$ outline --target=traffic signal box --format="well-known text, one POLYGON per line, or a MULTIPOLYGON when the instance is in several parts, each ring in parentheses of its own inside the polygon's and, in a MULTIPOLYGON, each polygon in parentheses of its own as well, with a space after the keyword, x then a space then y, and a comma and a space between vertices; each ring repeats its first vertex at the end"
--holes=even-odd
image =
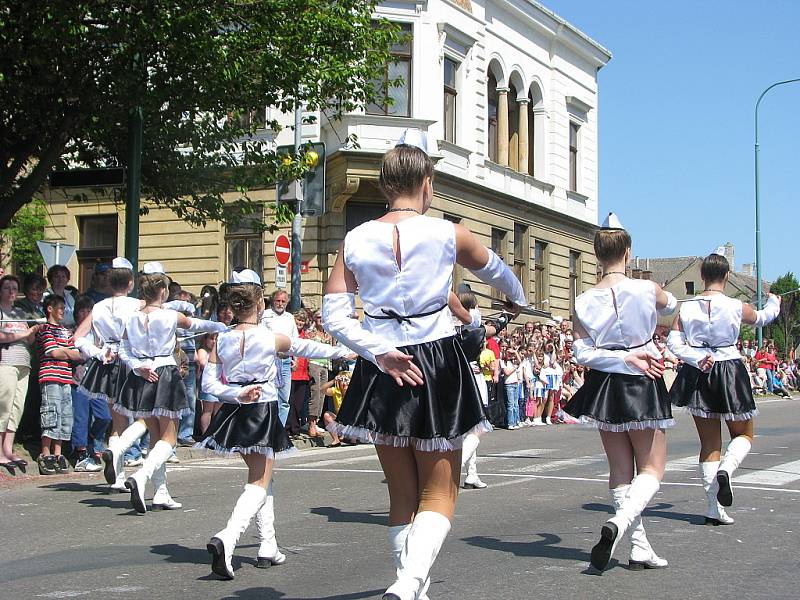
MULTIPOLYGON (((321 142, 303 144, 302 148, 305 154, 313 159, 312 153, 316 153, 316 161, 309 165, 302 181, 286 182, 277 182, 277 203, 286 202, 294 203, 301 197, 300 193, 299 184, 302 184, 302 216, 320 216, 324 214, 326 209, 325 195, 326 183, 326 155, 325 144, 321 142)), ((286 145, 277 147, 277 154, 293 154, 295 149, 293 145, 286 145)))

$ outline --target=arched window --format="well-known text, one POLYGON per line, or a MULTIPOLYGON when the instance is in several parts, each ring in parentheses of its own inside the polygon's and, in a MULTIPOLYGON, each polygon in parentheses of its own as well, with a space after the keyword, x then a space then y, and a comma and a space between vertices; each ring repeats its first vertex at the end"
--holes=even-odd
POLYGON ((493 74, 489 73, 487 80, 487 128, 488 156, 490 161, 498 162, 497 125, 498 106, 497 87, 497 80, 493 74))

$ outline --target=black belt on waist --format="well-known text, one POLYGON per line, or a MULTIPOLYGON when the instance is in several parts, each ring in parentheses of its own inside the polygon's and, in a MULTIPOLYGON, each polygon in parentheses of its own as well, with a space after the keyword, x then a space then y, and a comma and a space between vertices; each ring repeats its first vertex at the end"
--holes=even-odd
POLYGON ((734 347, 734 344, 716 345, 712 345, 708 342, 703 342, 701 346, 689 344, 692 348, 704 349, 708 349, 714 352, 718 351, 721 348, 734 347))
POLYGON ((230 385, 243 387, 253 385, 261 385, 266 384, 269 380, 257 381, 253 380, 251 381, 243 382, 239 382, 229 381, 228 384, 230 385))
POLYGON ((438 313, 448 305, 446 304, 427 312, 403 316, 390 309, 386 309, 382 308, 380 309, 383 315, 372 315, 365 312, 366 316, 374 319, 385 320, 394 319, 400 324, 405 321, 406 322, 411 323, 411 319, 429 316, 438 313))
POLYGON ((134 355, 134 359, 135 358, 142 360, 154 360, 155 358, 164 357, 169 357, 173 356, 173 353, 168 353, 170 354, 165 354, 149 356, 134 355))
POLYGON ((621 346, 603 347, 598 349, 600 349, 616 351, 619 350, 629 351, 644 347, 652 341, 652 338, 640 344, 632 346, 621 346))

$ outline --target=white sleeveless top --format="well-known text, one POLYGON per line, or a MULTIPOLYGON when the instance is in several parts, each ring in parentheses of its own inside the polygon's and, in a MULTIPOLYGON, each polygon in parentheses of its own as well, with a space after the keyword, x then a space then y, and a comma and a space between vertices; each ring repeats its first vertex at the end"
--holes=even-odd
POLYGON ((140 304, 140 300, 125 296, 107 298, 95 304, 92 309, 92 330, 95 344, 99 347, 106 345, 116 347, 121 340, 128 320, 134 312, 138 311, 140 304))
POLYGON ((130 347, 132 357, 141 360, 152 360, 151 368, 155 369, 167 365, 176 365, 174 356, 178 313, 174 310, 162 309, 157 309, 149 313, 144 313, 137 310, 128 319, 125 331, 130 347))
POLYGON ((454 225, 445 220, 418 215, 395 224, 369 220, 346 235, 344 245, 344 260, 347 267, 354 275, 358 284, 358 290, 365 312, 364 327, 398 347, 442 339, 455 334, 451 313, 447 308, 456 250, 454 225), (401 262, 398 266, 393 247, 393 227, 398 229, 401 262), (387 317, 389 312, 404 318, 442 308, 431 315, 398 320, 387 317))
POLYGON ((610 288, 593 288, 579 295, 575 302, 575 312, 578 319, 593 341, 596 347, 602 349, 635 351, 646 350, 654 356, 662 356, 652 340, 657 322, 656 291, 655 284, 651 281, 625 278, 610 288))
POLYGON ((275 384, 277 373, 275 362, 276 355, 275 348, 275 335, 265 327, 256 327, 243 331, 237 330, 225 332, 218 335, 216 349, 220 363, 219 367, 224 377, 224 381, 229 385, 247 384, 246 385, 260 384, 262 392, 258 402, 266 402, 277 401, 277 392, 275 384), (241 343, 244 336, 244 344, 241 343))
POLYGON ((713 294, 706 296, 699 296, 690 301, 684 301, 680 309, 680 320, 689 345, 693 347, 705 350, 711 354, 715 361, 741 359, 741 355, 735 345, 738 339, 741 323, 743 305, 741 301, 721 294, 713 294))

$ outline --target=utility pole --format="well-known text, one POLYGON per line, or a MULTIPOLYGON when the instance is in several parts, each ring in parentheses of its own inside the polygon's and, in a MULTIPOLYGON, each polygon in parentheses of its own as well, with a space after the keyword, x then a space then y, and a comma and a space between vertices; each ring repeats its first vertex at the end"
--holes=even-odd
MULTIPOLYGON (((296 181, 297 189, 297 198, 292 226, 291 245, 291 288, 290 309, 293 313, 301 307, 301 267, 302 247, 301 236, 303 212, 303 178, 296 181)), ((298 98, 295 105, 295 122, 294 143, 295 155, 299 154, 302 143, 302 105, 298 98)))
POLYGON ((139 224, 141 171, 143 136, 143 116, 141 107, 137 106, 131 112, 129 123, 129 139, 126 192, 125 253, 125 257, 132 263, 134 273, 138 272, 139 224))

